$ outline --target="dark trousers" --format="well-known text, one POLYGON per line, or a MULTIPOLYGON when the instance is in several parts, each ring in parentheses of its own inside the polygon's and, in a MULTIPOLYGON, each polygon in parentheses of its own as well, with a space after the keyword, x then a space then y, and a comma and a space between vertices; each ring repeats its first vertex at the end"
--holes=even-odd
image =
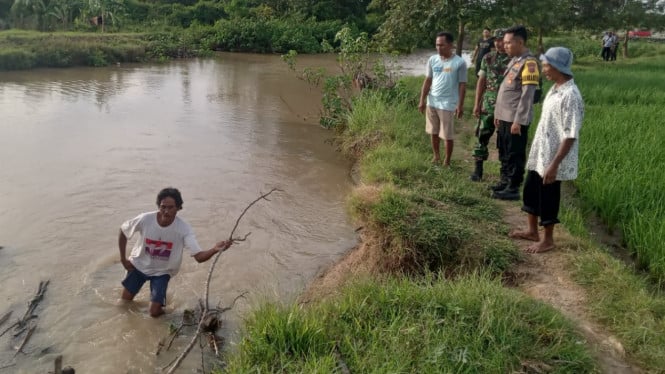
POLYGON ((485 161, 488 159, 489 153, 488 147, 490 139, 495 132, 494 119, 493 115, 485 114, 481 115, 477 123, 475 134, 479 142, 475 146, 473 152, 473 157, 477 160, 481 160, 485 161))
POLYGON ((543 178, 535 171, 529 170, 527 175, 523 193, 523 203, 522 210, 530 214, 540 217, 540 226, 546 226, 559 223, 558 214, 560 206, 560 201, 561 181, 555 181, 553 184, 543 185, 543 178))
POLYGON ((501 164, 501 177, 509 182, 509 188, 519 188, 523 181, 526 161, 526 149, 528 137, 528 126, 521 125, 520 134, 518 135, 511 134, 510 130, 512 123, 504 121, 500 121, 500 125, 497 134, 497 143, 499 150, 499 157, 501 164))

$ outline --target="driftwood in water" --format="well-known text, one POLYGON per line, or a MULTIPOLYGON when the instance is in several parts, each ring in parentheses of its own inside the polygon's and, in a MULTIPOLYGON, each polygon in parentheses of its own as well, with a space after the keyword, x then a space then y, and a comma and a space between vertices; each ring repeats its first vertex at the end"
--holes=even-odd
POLYGON ((10 311, 6 312, 1 318, 0 316, 0 326, 1 326, 8 320, 12 313, 11 309, 10 311))
MULTIPOLYGON (((209 291, 212 274, 222 252, 222 250, 216 254, 210 267, 205 285, 205 298, 202 304, 202 311, 197 326, 197 330, 188 345, 172 364, 167 365, 164 369, 168 369, 167 374, 173 374, 192 349, 201 335, 204 329, 204 321, 210 318, 210 313, 219 313, 219 311, 209 309, 209 291)), ((259 196, 258 198, 253 201, 245 208, 237 219, 228 239, 234 242, 244 241, 251 233, 246 234, 244 238, 235 238, 233 237, 240 221, 247 211, 256 203, 261 200, 270 201, 266 198, 275 191, 282 191, 276 188, 273 188, 268 192, 259 196)))
MULTIPOLYGON (((4 330, 0 333, 0 337, 6 333, 13 328, 15 329, 14 337, 17 337, 27 330, 27 325, 29 321, 37 317, 33 313, 39 303, 43 298, 50 280, 45 281, 41 281, 39 285, 37 293, 29 303, 28 308, 22 317, 13 324, 9 326, 4 330)), ((0 326, 8 319, 12 312, 10 311, 3 316, 0 320, 0 326)))
POLYGON ((62 368, 63 355, 58 355, 55 360, 54 365, 55 367, 53 372, 49 372, 49 374, 75 374, 75 369, 69 366, 62 368))
MULTIPOLYGON (((12 328, 15 328, 15 332, 14 337, 21 335, 27 328, 27 323, 31 320, 38 317, 32 313, 42 299, 50 280, 40 282, 39 287, 37 293, 30 302, 27 309, 22 318, 4 330, 0 333, 0 337, 4 335, 8 331, 12 328)), ((4 323, 11 313, 11 311, 3 316, 0 320, 0 325, 4 323)))
POLYGON ((193 326, 197 323, 194 320, 194 311, 187 309, 184 310, 180 325, 176 327, 172 328, 172 330, 170 334, 170 338, 167 345, 165 342, 165 338, 161 340, 158 344, 158 348, 155 355, 159 355, 162 349, 166 346, 166 350, 169 350, 171 347, 173 342, 183 328, 187 326, 193 326))
POLYGON ((16 321, 15 323, 9 326, 4 330, 0 333, 0 337, 4 335, 7 332, 13 328, 17 326, 18 326, 20 321, 16 321))
POLYGON ((39 303, 43 298, 45 292, 51 280, 46 281, 42 281, 40 282, 38 290, 36 294, 30 302, 28 308, 23 316, 19 321, 19 326, 21 327, 26 324, 29 320, 33 318, 33 313, 35 309, 39 303))
MULTIPOLYGON (((26 311, 23 316, 0 333, 0 337, 12 329, 14 329, 13 338, 17 338, 26 333, 18 345, 14 347, 16 351, 14 354, 14 358, 20 353, 26 353, 23 351, 37 327, 36 322, 29 322, 38 317, 34 313, 39 303, 43 298, 49 283, 49 280, 40 282, 38 290, 36 294, 29 303, 26 311)), ((0 318, 0 325, 4 324, 10 317, 13 311, 9 311, 0 318)))
POLYGON ((27 333, 22 341, 18 347, 16 347, 16 353, 14 354, 14 358, 19 353, 23 353, 22 351, 25 346, 30 338, 34 332, 35 328, 36 330, 36 325, 34 325, 29 328, 27 333))

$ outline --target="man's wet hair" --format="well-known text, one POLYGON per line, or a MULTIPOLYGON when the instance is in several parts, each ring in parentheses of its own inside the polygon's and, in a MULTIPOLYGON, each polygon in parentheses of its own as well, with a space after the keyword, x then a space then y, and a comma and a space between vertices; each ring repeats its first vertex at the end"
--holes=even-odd
POLYGON ((443 37, 446 39, 447 43, 452 43, 454 40, 454 38, 452 34, 448 32, 443 31, 438 33, 437 34, 437 38, 439 37, 443 37))
POLYGON ((505 32, 505 34, 514 34, 512 35, 521 38, 526 44, 527 40, 527 29, 522 25, 518 25, 508 28, 505 32))
POLYGON ((163 189, 158 193, 156 203, 158 207, 163 199, 170 197, 174 199, 178 210, 182 209, 183 201, 180 193, 177 189, 172 187, 168 187, 163 189))

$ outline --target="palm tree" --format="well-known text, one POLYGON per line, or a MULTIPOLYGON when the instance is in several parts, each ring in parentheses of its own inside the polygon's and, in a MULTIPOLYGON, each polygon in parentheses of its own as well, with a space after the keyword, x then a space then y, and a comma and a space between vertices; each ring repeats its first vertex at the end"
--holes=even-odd
POLYGON ((11 8, 11 12, 17 22, 16 22, 19 27, 24 27, 30 18, 34 22, 33 27, 40 30, 43 30, 43 23, 46 13, 46 6, 43 0, 15 0, 15 1, 11 8))

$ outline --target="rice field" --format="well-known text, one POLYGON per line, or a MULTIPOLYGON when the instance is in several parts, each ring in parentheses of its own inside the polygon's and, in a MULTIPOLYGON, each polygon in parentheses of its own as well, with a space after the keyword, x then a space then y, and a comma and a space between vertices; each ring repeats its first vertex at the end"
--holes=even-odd
POLYGON ((658 283, 665 281, 665 174, 662 169, 665 164, 665 127, 665 92, 663 84, 665 80, 665 55, 661 54, 654 57, 608 63, 597 61, 587 62, 578 69, 575 78, 585 100, 585 118, 580 138, 580 173, 576 183, 581 197, 595 209, 612 230, 620 230, 628 247, 636 257, 640 266, 647 269, 658 283))

